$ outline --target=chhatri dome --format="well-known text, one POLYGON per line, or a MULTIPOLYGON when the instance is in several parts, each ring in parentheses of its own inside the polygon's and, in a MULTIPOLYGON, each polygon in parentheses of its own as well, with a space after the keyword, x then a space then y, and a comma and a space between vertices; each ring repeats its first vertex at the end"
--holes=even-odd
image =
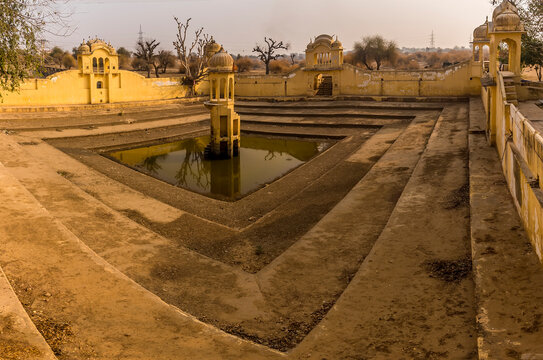
POLYGON ((338 39, 334 40, 333 36, 331 36, 326 34, 322 34, 318 36, 317 36, 314 41, 310 41, 310 42, 307 46, 307 50, 311 50, 319 46, 319 45, 323 45, 328 48, 334 48, 338 49, 343 48, 342 44, 338 39))
POLYGON ((524 26, 522 25, 520 17, 518 13, 518 10, 509 0, 505 0, 494 10, 493 17, 493 31, 524 31, 524 26))
POLYGON ((81 54, 90 54, 90 45, 89 47, 86 43, 82 43, 78 49, 78 53, 81 54))
POLYGON ((116 55, 116 51, 113 46, 100 39, 96 38, 85 42, 83 42, 78 49, 78 53, 81 54, 89 54, 93 52, 98 49, 104 49, 111 55, 116 55))
POLYGON ((208 65, 210 71, 219 72, 232 72, 233 70, 234 61, 232 57, 221 47, 220 51, 213 55, 210 59, 208 65))
POLYGON ((341 49, 343 48, 342 43, 338 40, 337 36, 336 39, 332 44, 332 48, 337 48, 337 49, 341 48, 341 49))
POLYGON ((483 41, 488 40, 488 28, 489 24, 488 21, 488 17, 484 24, 481 25, 475 29, 473 33, 473 37, 474 41, 483 41))

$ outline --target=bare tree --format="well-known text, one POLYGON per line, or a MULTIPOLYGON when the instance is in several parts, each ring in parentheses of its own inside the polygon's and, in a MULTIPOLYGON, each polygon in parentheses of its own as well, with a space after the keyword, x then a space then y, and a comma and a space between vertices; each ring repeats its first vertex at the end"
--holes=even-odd
POLYGON ((156 77, 159 77, 158 71, 160 67, 158 61, 154 52, 155 50, 161 43, 154 39, 153 40, 143 41, 138 42, 136 50, 135 57, 145 62, 146 63, 147 77, 150 78, 151 68, 154 67, 155 71, 156 77))
POLYGON ((295 65, 296 63, 296 58, 297 54, 293 53, 290 54, 291 65, 295 65))
POLYGON ((206 63, 205 50, 207 44, 210 43, 211 39, 208 34, 204 34, 203 27, 195 29, 193 41, 191 42, 187 38, 187 34, 190 24, 191 18, 189 18, 183 23, 176 16, 174 18, 177 24, 178 30, 176 37, 176 41, 172 42, 175 48, 180 62, 181 70, 185 75, 182 83, 191 87, 191 94, 194 94, 196 84, 201 81, 206 74, 207 73, 205 67, 206 63))
POLYGON ((258 58, 265 64, 266 70, 266 74, 270 73, 269 65, 271 61, 283 56, 283 55, 276 54, 276 51, 281 49, 288 50, 290 46, 289 44, 284 44, 283 41, 277 41, 270 38, 265 37, 264 40, 266 44, 263 48, 261 45, 257 44, 253 50, 253 52, 257 53, 258 58))

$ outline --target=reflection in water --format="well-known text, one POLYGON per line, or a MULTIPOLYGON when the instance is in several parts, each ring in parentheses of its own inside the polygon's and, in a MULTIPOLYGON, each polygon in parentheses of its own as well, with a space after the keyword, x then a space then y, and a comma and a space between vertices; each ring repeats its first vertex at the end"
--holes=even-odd
POLYGON ((165 155, 161 155, 157 156, 152 156, 147 158, 143 160, 142 166, 150 173, 154 175, 159 173, 157 172, 162 169, 158 161, 159 159, 163 159, 167 156, 165 155))
POLYGON ((174 185, 208 195, 234 200, 243 196, 276 179, 307 161, 330 146, 330 142, 323 141, 319 142, 295 139, 276 139, 245 135, 241 141, 240 156, 229 159, 209 160, 204 159, 204 150, 209 140, 209 136, 204 136, 171 143, 115 152, 108 155, 127 165, 137 168, 141 171, 174 185))

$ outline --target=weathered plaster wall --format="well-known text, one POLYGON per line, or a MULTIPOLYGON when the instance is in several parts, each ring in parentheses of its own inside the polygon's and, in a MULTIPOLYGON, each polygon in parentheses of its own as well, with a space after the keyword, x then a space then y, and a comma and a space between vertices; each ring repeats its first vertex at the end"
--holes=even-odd
MULTIPOLYGON (((503 77, 498 72, 495 100, 495 107, 485 107, 496 115, 491 117, 496 123, 491 125, 490 129, 495 129, 495 143, 499 154, 502 160, 502 167, 515 203, 529 237, 539 258, 543 261, 543 210, 543 192, 540 188, 543 184, 543 138, 526 117, 519 111, 517 107, 505 100, 503 77)), ((486 93, 483 93, 484 102, 486 93)))
POLYGON ((90 102, 90 90, 89 83, 85 76, 81 75, 79 71, 71 70, 52 75, 44 79, 30 79, 23 83, 19 92, 7 93, 2 94, 1 105, 39 105, 62 104, 86 104, 90 102))
POLYGON ((470 61, 444 69, 438 70, 404 71, 370 71, 347 64, 340 69, 324 70, 312 70, 299 69, 294 72, 284 76, 270 75, 238 75, 236 79, 236 92, 238 96, 249 97, 313 96, 315 77, 320 74, 333 77, 333 95, 394 96, 466 96, 479 94, 481 86, 479 80, 471 77, 472 67, 470 61))

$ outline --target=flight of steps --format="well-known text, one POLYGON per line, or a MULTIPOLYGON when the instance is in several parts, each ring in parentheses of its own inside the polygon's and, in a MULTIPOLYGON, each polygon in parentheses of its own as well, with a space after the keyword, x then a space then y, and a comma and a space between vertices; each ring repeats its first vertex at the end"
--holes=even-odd
POLYGON ((333 92, 333 88, 332 77, 323 77, 323 80, 319 86, 317 91, 316 96, 332 96, 333 92))
POLYGON ((52 350, 63 359, 120 359, 133 360, 190 358, 195 359, 276 359, 282 356, 277 352, 219 331, 212 326, 200 322, 191 316, 170 305, 131 279, 92 250, 49 209, 61 210, 69 199, 62 194, 70 194, 89 206, 93 204, 102 208, 104 215, 118 227, 122 224, 132 227, 140 241, 153 241, 153 235, 130 220, 117 216, 115 212, 104 205, 96 205, 95 199, 84 193, 43 163, 34 169, 44 179, 40 186, 48 190, 48 210, 28 187, 28 173, 23 167, 31 158, 30 154, 7 135, 0 134, 0 151, 9 155, 0 159, 0 195, 2 199, 0 210, 0 262, 5 277, 0 269, 0 359, 41 360, 55 360, 52 350), (33 326, 32 321, 44 330, 48 347, 33 326), (27 354, 10 344, 23 344, 23 349, 32 351, 27 354), (14 322, 13 326, 2 321, 5 316, 10 316, 14 322), (12 327, 18 331, 12 337, 8 331, 12 327), (14 280, 13 290, 5 279, 14 280), (26 305, 27 316, 21 305, 26 305), (62 192, 56 192, 60 185, 62 192))
POLYGON ((505 74, 503 75, 504 85, 506 94, 506 100, 510 103, 516 106, 518 106, 518 99, 517 94, 514 77, 511 75, 505 74))

